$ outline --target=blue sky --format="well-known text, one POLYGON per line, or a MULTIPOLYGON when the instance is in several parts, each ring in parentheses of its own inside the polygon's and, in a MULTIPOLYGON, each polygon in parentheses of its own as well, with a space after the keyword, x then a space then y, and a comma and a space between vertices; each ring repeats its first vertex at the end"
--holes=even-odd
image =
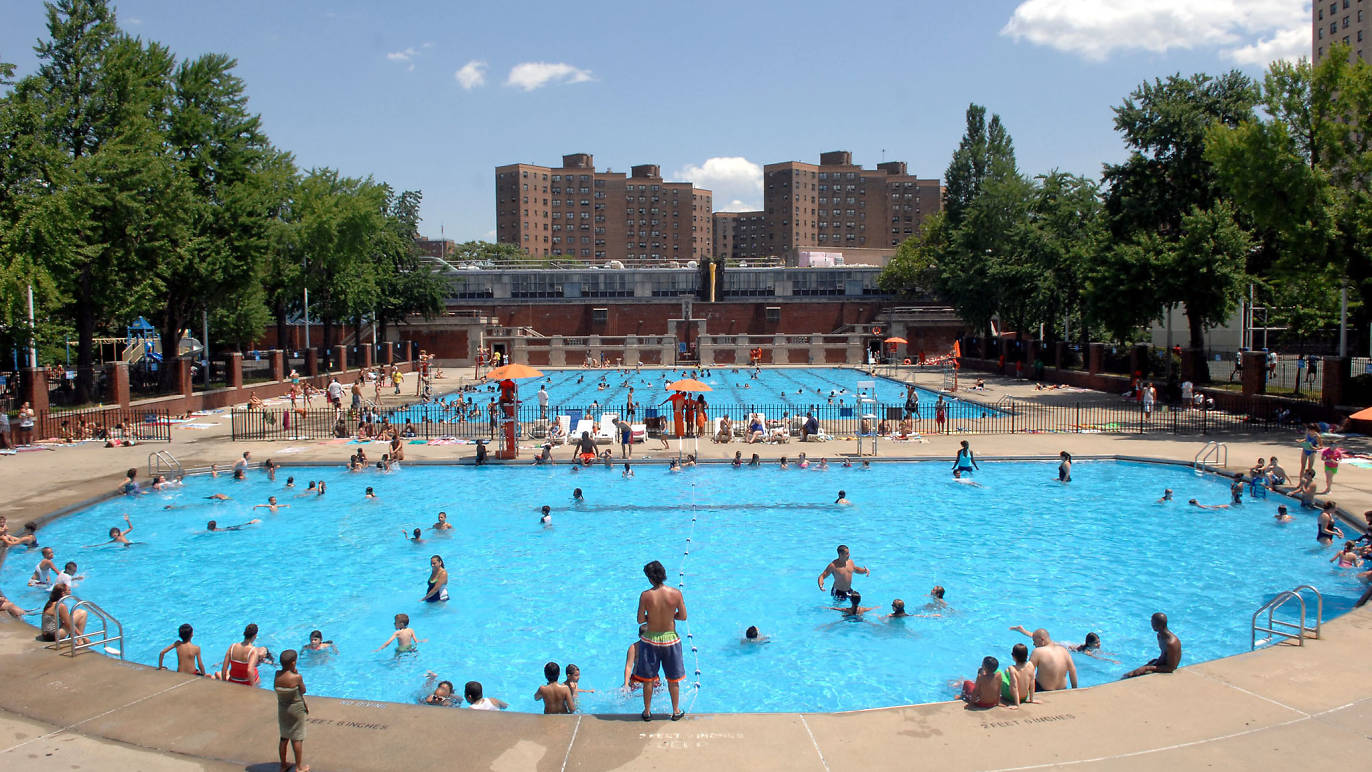
MULTIPOLYGON (((975 101, 1000 114, 1013 136, 1022 170, 1033 174, 1056 168, 1098 177, 1102 163, 1123 157, 1110 110, 1142 81, 1176 72, 1217 72, 1236 67, 1257 76, 1273 58, 1310 55, 1310 3, 1303 0, 985 0, 978 2, 715 2, 343 2, 339 0, 123 0, 115 5, 124 30, 168 45, 180 58, 221 51, 236 57, 251 100, 274 144, 294 153, 301 167, 329 166, 424 192, 422 232, 459 239, 494 238, 494 166, 518 161, 556 166, 564 152, 592 152, 600 169, 657 162, 669 178, 690 179, 714 191, 715 209, 761 208, 760 165, 784 160, 816 161, 821 151, 847 148, 862 165, 901 159, 920 177, 940 177, 962 132, 965 107, 975 101)), ((46 30, 39 0, 0 0, 0 58, 29 73, 35 66, 32 45, 46 30)))

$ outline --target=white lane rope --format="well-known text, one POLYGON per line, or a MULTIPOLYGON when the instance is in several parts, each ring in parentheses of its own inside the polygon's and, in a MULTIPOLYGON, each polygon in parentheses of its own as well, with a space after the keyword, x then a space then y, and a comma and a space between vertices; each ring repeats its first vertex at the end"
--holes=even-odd
MULTIPOLYGON (((695 490, 696 484, 691 482, 691 523, 678 573, 678 588, 684 592, 685 588, 686 564, 692 546, 698 515, 695 500, 695 490)), ((692 690, 688 710, 692 710, 701 688, 701 672, 699 664, 698 649, 692 633, 689 617, 685 620, 686 636, 686 641, 690 648, 694 665, 694 680, 691 686, 692 690)))

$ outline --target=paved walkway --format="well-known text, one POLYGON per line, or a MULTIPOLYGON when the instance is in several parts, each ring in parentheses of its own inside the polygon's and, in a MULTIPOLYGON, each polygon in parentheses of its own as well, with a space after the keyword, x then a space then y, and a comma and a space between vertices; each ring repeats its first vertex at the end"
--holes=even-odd
MULTIPOLYGON (((312 697, 307 762, 318 770, 452 767, 499 770, 697 769, 715 767, 768 770, 862 770, 929 765, 945 769, 1019 769, 1062 766, 1124 768, 1264 768, 1285 765, 1356 768, 1365 763, 1372 717, 1372 670, 1365 653, 1372 644, 1372 608, 1364 608, 1326 625, 1323 639, 1185 667, 1178 672, 1045 696, 1020 710, 972 711, 955 702, 836 714, 717 714, 644 724, 634 716, 547 716, 434 710, 417 706, 312 697)), ((117 662, 91 653, 71 660, 35 645, 33 628, 5 620, 0 631, 0 769, 275 769, 275 695, 117 662)), ((225 425, 197 432, 174 430, 174 445, 108 449, 88 446, 0 457, 0 480, 11 495, 0 510, 16 524, 113 490, 127 467, 145 468, 148 452, 169 448, 186 466, 229 463, 245 449, 256 459, 342 462, 349 449, 321 443, 230 443, 225 425)), ((882 456, 948 459, 961 439, 971 440, 980 456, 1120 455, 1190 460, 1205 438, 1158 435, 1065 435, 933 436, 926 442, 882 443, 882 456)), ((1288 469, 1298 466, 1295 433, 1227 437, 1233 468, 1243 468, 1259 455, 1281 457, 1288 469)), ((1347 511, 1372 510, 1372 470, 1345 468, 1332 493, 1347 511)), ((769 459, 804 448, 811 457, 852 454, 856 443, 744 447, 769 459)), ((472 456, 472 446, 406 446, 410 459, 452 462, 472 456)), ((1033 387, 988 379, 992 392, 1034 398, 1033 387)), ((703 458, 730 458, 739 445, 701 444, 703 458)), ((662 460, 676 453, 639 448, 635 457, 662 460)), ((203 420, 227 423, 226 414, 203 420)))

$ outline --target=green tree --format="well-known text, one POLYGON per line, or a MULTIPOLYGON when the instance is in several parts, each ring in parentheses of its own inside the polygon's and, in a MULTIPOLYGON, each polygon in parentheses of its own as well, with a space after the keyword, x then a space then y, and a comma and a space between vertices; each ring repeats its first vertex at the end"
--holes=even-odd
POLYGON ((1234 215, 1230 208, 1220 204, 1221 194, 1213 166, 1205 158, 1205 136, 1213 123, 1235 126, 1252 119, 1257 96, 1256 86, 1246 75, 1233 71, 1217 77, 1201 74, 1185 77, 1175 75, 1140 85, 1115 111, 1115 125, 1131 152, 1125 163, 1105 166, 1106 206, 1117 247, 1105 253, 1088 286, 1093 295, 1087 305, 1105 313, 1101 320, 1116 331, 1157 318, 1166 304, 1183 303, 1188 320, 1189 346, 1197 352, 1196 364, 1199 377, 1205 381, 1204 328, 1221 320, 1225 309, 1232 311, 1237 297, 1221 302, 1218 294, 1231 290, 1230 265, 1178 276, 1170 272, 1189 262, 1182 252, 1182 233, 1208 232, 1217 239, 1221 231, 1214 218, 1234 215), (1214 282, 1210 287, 1196 287, 1200 282, 1214 282))
POLYGON ((955 227, 960 226, 967 210, 980 194, 987 180, 1003 179, 1017 174, 1012 140, 1002 124, 999 116, 993 114, 989 122, 985 118, 985 106, 970 104, 965 115, 966 129, 945 173, 945 193, 944 212, 949 223, 955 227))
POLYGON ((373 312, 378 323, 380 336, 384 339, 387 325, 401 323, 408 315, 417 314, 430 319, 442 312, 448 284, 422 261, 415 240, 419 222, 419 209, 422 199, 421 191, 404 191, 395 196, 388 193, 386 211, 386 227, 376 255, 379 292, 373 312))

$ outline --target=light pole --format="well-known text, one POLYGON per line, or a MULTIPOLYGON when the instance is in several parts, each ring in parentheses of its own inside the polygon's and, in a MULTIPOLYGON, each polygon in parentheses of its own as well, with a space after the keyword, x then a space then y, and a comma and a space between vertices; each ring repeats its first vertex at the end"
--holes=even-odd
POLYGON ((36 369, 38 365, 36 354, 35 331, 36 331, 33 294, 32 285, 28 284, 28 314, 30 331, 29 342, 29 353, 30 367, 36 369))

